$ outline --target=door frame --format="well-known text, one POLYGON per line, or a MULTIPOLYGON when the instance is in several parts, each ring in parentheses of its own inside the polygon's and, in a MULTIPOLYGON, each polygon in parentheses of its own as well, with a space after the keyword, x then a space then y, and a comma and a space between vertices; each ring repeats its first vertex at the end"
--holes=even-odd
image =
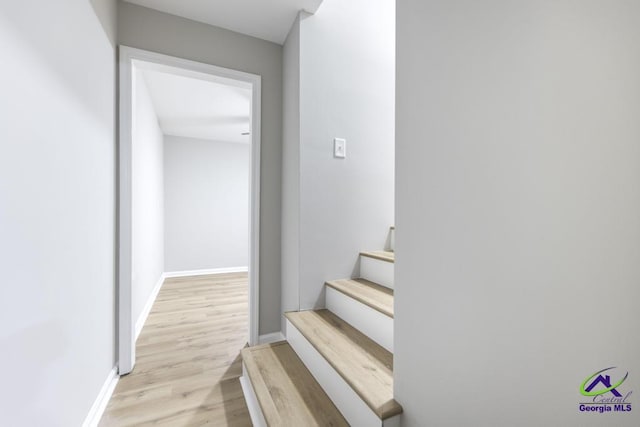
POLYGON ((118 327, 118 371, 121 376, 130 372, 135 364, 135 321, 132 311, 132 145, 133 134, 132 130, 133 75, 134 67, 157 70, 249 88, 252 92, 251 109, 251 161, 249 185, 249 284, 249 345, 257 345, 259 338, 259 266, 260 188, 261 102, 261 76, 126 46, 119 45, 119 135, 118 158, 118 221, 117 286, 118 298, 117 315, 118 327))

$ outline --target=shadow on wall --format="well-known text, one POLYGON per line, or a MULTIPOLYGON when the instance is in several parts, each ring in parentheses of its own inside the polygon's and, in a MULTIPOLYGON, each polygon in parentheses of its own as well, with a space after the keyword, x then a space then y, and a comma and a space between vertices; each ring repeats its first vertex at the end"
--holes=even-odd
POLYGON ((111 46, 115 48, 117 36, 117 25, 114 24, 117 22, 117 4, 118 0, 89 0, 91 5, 97 18, 110 42, 111 46))
MULTIPOLYGON (((106 52, 110 52, 115 56, 116 30, 115 22, 116 14, 115 2, 111 0, 90 0, 86 5, 88 13, 84 13, 74 2, 45 2, 34 0, 24 0, 19 2, 4 2, 0 11, 0 35, 9 49, 9 56, 29 61, 33 67, 41 69, 38 75, 55 76, 58 83, 96 118, 102 120, 109 115, 104 113, 113 107, 100 102, 99 97, 86 97, 87 93, 104 90, 95 88, 95 81, 91 78, 93 69, 103 66, 113 68, 113 62, 105 62, 106 52), (96 32, 96 23, 86 18, 88 15, 95 16, 104 32, 96 32), (96 39, 102 37, 108 42, 103 45, 104 50, 96 48, 96 39), (86 69, 85 79, 78 79, 79 69, 86 69)), ((113 123, 103 123, 106 127, 113 128, 113 123)))

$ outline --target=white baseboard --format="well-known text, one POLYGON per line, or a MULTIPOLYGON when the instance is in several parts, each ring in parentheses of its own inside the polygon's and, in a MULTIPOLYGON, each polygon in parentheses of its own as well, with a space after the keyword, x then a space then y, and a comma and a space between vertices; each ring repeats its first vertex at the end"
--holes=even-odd
POLYGON ((135 327, 135 340, 136 342, 148 317, 159 292, 164 282, 167 273, 163 273, 160 277, 158 281, 155 285, 143 309, 136 322, 135 327))
POLYGON ((165 272, 163 277, 167 278, 184 277, 190 276, 207 275, 214 274, 229 273, 248 272, 248 266, 240 266, 238 267, 231 267, 210 269, 190 270, 183 271, 165 272))
POLYGON ((116 365, 110 372, 99 393, 81 427, 97 427, 100 420, 107 406, 119 379, 117 371, 118 369, 116 365))
POLYGON ((275 332, 273 333, 261 335, 259 337, 258 343, 260 344, 264 344, 276 342, 285 340, 285 335, 281 332, 275 332))

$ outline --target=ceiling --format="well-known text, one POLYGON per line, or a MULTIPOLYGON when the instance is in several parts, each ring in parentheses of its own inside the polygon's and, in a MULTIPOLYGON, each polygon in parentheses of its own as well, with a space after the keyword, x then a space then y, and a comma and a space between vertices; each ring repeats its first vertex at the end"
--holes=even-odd
POLYGON ((136 4, 193 20, 202 22, 259 38, 277 43, 283 44, 297 14, 301 9, 314 14, 323 0, 178 0, 125 0, 131 3, 136 4))
POLYGON ((145 81, 151 97, 162 132, 166 135, 230 142, 250 143, 250 135, 241 135, 250 131, 250 112, 251 90, 246 88, 227 85, 221 83, 145 69, 140 71, 142 77, 145 81))

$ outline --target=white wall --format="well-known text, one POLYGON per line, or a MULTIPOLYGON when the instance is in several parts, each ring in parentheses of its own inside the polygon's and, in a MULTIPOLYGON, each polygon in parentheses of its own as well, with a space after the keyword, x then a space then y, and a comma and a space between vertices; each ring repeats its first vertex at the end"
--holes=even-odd
POLYGON ((115 4, 109 1, 55 2, 25 0, 2 3, 0 7, 0 49, 5 56, 0 71, 0 268, 3 274, 0 289, 0 365, 3 369, 0 391, 0 426, 76 426, 81 425, 108 374, 115 364, 115 255, 115 4))
MULTIPOLYGON (((298 16, 287 37, 283 49, 283 117, 282 204, 281 239, 282 251, 281 268, 282 276, 281 303, 282 312, 294 311, 299 309, 299 253, 300 173, 300 16, 298 16)), ((285 330, 285 319, 282 315, 282 330, 285 330)))
POLYGON ((280 331, 280 254, 282 127, 282 46, 230 31, 119 1, 118 14, 118 41, 125 45, 261 75, 262 79, 261 189, 260 260, 260 314, 259 325, 260 335, 280 331))
POLYGON ((243 143, 223 142, 171 136, 165 136, 164 188, 165 192, 165 272, 236 267, 248 267, 249 242, 248 228, 249 224, 249 178, 251 145, 243 143))
POLYGON ((438 1, 397 0, 397 207, 394 382, 396 398, 404 407, 403 426, 640 426, 640 413, 580 414, 577 403, 587 399, 577 392, 584 379, 598 370, 615 365, 630 373, 620 392, 634 391, 630 402, 640 405, 640 329, 640 262, 640 49, 640 3, 620 0, 596 1, 549 0, 532 2, 456 0, 438 1))
POLYGON ((315 15, 302 18, 300 28, 300 277, 300 309, 324 305, 324 280, 358 275, 358 253, 362 250, 383 249, 389 228, 394 222, 394 176, 395 0, 325 0, 315 15), (347 159, 333 158, 333 141, 335 137, 347 138, 347 159))
POLYGON ((163 154, 164 148, 163 137, 143 73, 137 69, 134 73, 133 135, 132 144, 132 300, 133 319, 137 321, 164 271, 164 251, 165 247, 164 230, 164 161, 163 154))

